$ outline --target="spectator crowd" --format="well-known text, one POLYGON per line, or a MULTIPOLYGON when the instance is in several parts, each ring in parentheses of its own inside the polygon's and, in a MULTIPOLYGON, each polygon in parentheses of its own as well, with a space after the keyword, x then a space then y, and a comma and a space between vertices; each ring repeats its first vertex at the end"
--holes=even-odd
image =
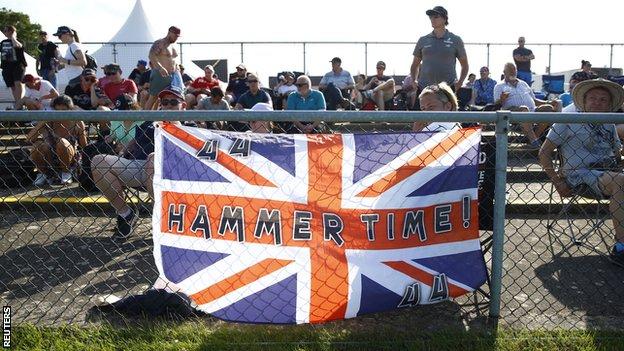
MULTIPOLYGON (((419 38, 412 53, 413 58, 409 74, 400 82, 385 74, 386 62, 379 59, 373 76, 354 76, 344 67, 341 57, 334 57, 329 61, 331 68, 315 87, 310 76, 289 71, 281 72, 273 88, 262 87, 257 74, 242 62, 224 83, 211 64, 203 67, 204 75, 194 79, 185 74, 183 66, 176 62, 179 55, 174 45, 182 33, 180 28, 171 26, 164 37, 154 42, 146 60, 139 60, 133 72, 124 72, 117 63, 108 63, 102 67, 103 75, 98 77, 96 62, 82 49, 77 31, 61 25, 53 35, 68 47, 62 54, 45 32, 41 31, 37 64, 38 76, 25 73, 24 46, 18 39, 15 27, 8 25, 2 31, 7 39, 0 42, 2 75, 15 100, 13 108, 29 110, 282 110, 420 110, 424 111, 503 110, 527 112, 621 112, 624 101, 624 91, 619 84, 600 79, 592 70, 590 62, 582 59, 581 70, 570 78, 570 91, 560 96, 538 98, 532 88, 531 62, 536 56, 525 46, 526 38, 520 37, 509 62, 502 67, 503 77, 498 81, 490 77, 491 67, 484 66, 479 69, 479 77, 469 73, 469 62, 462 38, 448 30, 449 14, 443 6, 437 6, 425 12, 431 23, 433 31, 419 38), (56 74, 61 69, 71 78, 62 93, 58 92, 56 74)), ((80 166, 85 174, 78 181, 87 189, 101 191, 117 211, 117 237, 127 237, 132 231, 138 217, 124 201, 123 187, 143 187, 150 192, 153 169, 153 123, 137 121, 102 122, 92 126, 72 121, 38 122, 26 137, 34 144, 31 157, 39 172, 34 185, 42 186, 48 183, 70 184, 74 167, 80 166), (89 127, 96 129, 95 137, 89 141, 89 127)), ((561 195, 568 196, 581 185, 588 186, 598 197, 611 199, 616 239, 611 255, 615 261, 624 264, 624 176, 614 160, 621 155, 620 138, 624 137, 624 127, 612 125, 523 123, 519 127, 526 138, 527 148, 539 150, 539 161, 561 195), (556 172, 552 162, 556 148, 563 158, 562 172, 556 172)), ((323 122, 299 121, 288 123, 234 121, 208 123, 198 120, 191 125, 207 128, 237 131, 303 133, 321 133, 327 129, 323 122)), ((431 131, 459 128, 457 123, 413 123, 413 131, 431 131)))

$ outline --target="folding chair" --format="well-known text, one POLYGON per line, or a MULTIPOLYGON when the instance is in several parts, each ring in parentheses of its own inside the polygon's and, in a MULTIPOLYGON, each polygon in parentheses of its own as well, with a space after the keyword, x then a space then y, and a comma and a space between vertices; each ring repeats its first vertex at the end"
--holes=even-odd
POLYGON ((472 98, 472 89, 463 87, 460 87, 456 93, 456 95, 458 99, 458 108, 460 111, 464 111, 469 110, 469 105, 472 98))
POLYGON ((542 90, 545 94, 548 99, 549 94, 554 94, 559 95, 564 93, 564 87, 565 75, 542 75, 542 90))
MULTIPOLYGON (((560 199, 560 209, 553 218, 549 218, 546 226, 549 239, 551 252, 554 257, 560 257, 564 252, 571 256, 570 249, 574 247, 583 247, 601 256, 608 256, 609 240, 612 235, 611 226, 606 226, 605 222, 609 217, 609 212, 604 210, 604 205, 608 205, 607 200, 592 191, 589 186, 582 184, 581 186, 574 188, 572 197, 560 199), (554 245, 556 241, 562 248, 561 252, 555 254, 554 245), (588 200, 597 201, 587 205, 588 200), (598 242, 593 238, 599 238, 598 242), (564 222, 563 226, 560 221, 564 222)), ((554 196, 556 192, 555 186, 552 182, 549 194, 548 215, 552 214, 555 200, 554 196)), ((561 166, 561 155, 557 152, 556 171, 561 166)))

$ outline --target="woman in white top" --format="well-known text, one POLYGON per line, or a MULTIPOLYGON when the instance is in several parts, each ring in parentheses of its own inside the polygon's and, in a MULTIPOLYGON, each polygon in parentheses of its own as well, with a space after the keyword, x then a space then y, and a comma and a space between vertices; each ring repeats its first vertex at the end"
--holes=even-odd
POLYGON ((53 35, 59 37, 62 43, 67 44, 68 48, 64 56, 58 58, 60 63, 64 65, 64 74, 69 80, 69 84, 79 83, 81 74, 87 63, 86 57, 80 45, 80 41, 76 31, 66 26, 60 26, 53 35))
MULTIPOLYGON (((430 85, 424 88, 419 97, 421 111, 458 111, 458 101, 456 96, 449 86, 444 82, 438 84, 430 85)), ((447 122, 435 122, 428 124, 425 122, 414 122, 412 129, 414 131, 435 131, 455 129, 460 127, 459 123, 447 122)))

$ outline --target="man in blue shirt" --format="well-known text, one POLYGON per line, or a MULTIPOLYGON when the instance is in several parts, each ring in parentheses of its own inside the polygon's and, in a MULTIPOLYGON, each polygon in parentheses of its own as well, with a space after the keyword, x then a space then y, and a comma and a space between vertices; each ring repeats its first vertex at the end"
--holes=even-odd
POLYGON ((494 103, 494 99, 493 92, 497 82, 489 77, 490 72, 488 67, 485 66, 480 68, 480 79, 476 80, 472 88, 473 89, 472 96, 471 105, 485 106, 485 105, 494 103))
POLYGON ((354 105, 345 97, 349 97, 349 91, 355 88, 355 82, 350 73, 341 67, 341 60, 339 57, 335 57, 330 61, 332 64, 332 70, 324 75, 319 84, 319 89, 324 95, 327 102, 327 110, 335 110, 340 106, 346 109, 355 109, 354 105))
MULTIPOLYGON (((297 79, 295 83, 297 90, 289 95, 287 99, 287 110, 326 110, 326 103, 323 94, 317 90, 311 89, 311 81, 309 77, 305 75, 301 75, 297 79)), ((284 123, 283 126, 287 133, 295 133, 300 132, 307 133, 311 133, 315 131, 320 131, 319 127, 322 122, 320 121, 316 121, 311 123, 296 121, 293 123, 284 123)))

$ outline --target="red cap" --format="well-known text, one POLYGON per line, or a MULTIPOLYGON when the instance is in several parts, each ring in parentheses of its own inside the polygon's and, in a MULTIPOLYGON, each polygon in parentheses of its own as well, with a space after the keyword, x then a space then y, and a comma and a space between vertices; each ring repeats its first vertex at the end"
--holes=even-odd
POLYGON ((32 83, 36 82, 36 81, 41 78, 35 76, 31 74, 27 74, 23 77, 22 82, 23 83, 32 83))

